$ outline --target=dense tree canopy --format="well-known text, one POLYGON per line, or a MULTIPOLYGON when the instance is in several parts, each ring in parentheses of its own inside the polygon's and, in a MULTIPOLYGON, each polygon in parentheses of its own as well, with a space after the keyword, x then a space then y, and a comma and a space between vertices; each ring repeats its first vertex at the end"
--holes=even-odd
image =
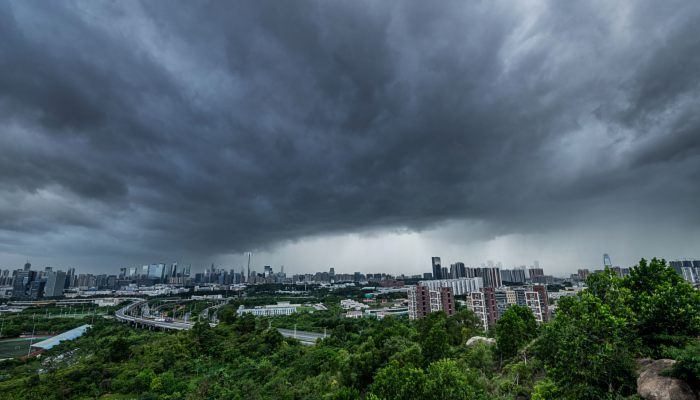
POLYGON ((500 355, 505 358, 510 358, 516 355, 517 351, 537 336, 537 324, 533 314, 527 307, 515 305, 506 310, 497 322, 495 330, 497 342, 497 347, 500 355))
MULTIPOLYGON (((45 352, 41 358, 0 362, 0 399, 249 399, 492 399, 633 399, 635 390, 635 357, 670 355, 679 361, 670 373, 694 384, 700 381, 698 345, 700 295, 660 260, 640 261, 628 277, 618 278, 610 269, 590 276, 588 290, 559 300, 553 321, 538 327, 528 308, 513 306, 503 313, 493 331, 498 344, 465 345, 470 336, 487 334, 478 325, 478 317, 464 308, 451 317, 436 312, 416 321, 387 317, 382 320, 340 318, 336 309, 264 320, 248 314, 237 317, 234 304, 218 309, 219 325, 215 327, 201 321, 189 331, 168 333, 146 331, 98 318, 87 335, 45 352), (280 335, 275 326, 297 326, 322 332, 325 327, 331 336, 310 346, 280 335)), ((19 326, 21 331, 32 324, 31 312, 7 318, 8 326, 19 326)), ((62 319, 53 319, 65 329, 85 322, 79 319, 62 319)))

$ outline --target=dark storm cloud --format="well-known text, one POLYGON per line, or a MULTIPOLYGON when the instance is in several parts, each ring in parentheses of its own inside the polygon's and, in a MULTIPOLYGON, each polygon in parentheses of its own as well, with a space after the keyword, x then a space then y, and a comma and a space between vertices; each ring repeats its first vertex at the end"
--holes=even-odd
POLYGON ((18 1, 0 4, 0 216, 0 230, 13 232, 13 241, 2 243, 7 251, 20 236, 28 244, 38 241, 37 230, 64 236, 66 243, 91 231, 99 232, 88 245, 116 254, 129 249, 140 254, 204 255, 244 251, 312 235, 389 228, 425 229, 450 220, 474 220, 489 226, 491 235, 558 229, 588 219, 645 212, 672 193, 683 193, 658 215, 697 226, 700 210, 691 199, 698 198, 700 161, 700 55, 700 7, 695 2, 599 3, 498 3, 260 2, 35 3, 18 1))

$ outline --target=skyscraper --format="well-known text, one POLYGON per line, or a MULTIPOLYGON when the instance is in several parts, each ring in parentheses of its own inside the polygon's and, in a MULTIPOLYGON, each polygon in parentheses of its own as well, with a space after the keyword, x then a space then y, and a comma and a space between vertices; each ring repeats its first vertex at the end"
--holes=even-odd
POLYGON ((66 273, 62 271, 58 270, 59 271, 52 272, 48 274, 48 277, 44 292, 44 297, 57 297, 62 296, 65 284, 66 278, 66 273))
POLYGON ((250 270, 251 254, 252 253, 248 252, 247 273, 247 275, 246 282, 247 284, 250 280, 251 274, 250 270))
POLYGON ((12 298, 21 300, 29 298, 29 289, 32 279, 33 281, 35 271, 25 269, 23 270, 17 270, 13 281, 13 285, 12 298))
POLYGON ((609 268, 613 266, 612 265, 610 257, 606 252, 603 256, 604 266, 609 268))
POLYGON ((432 273, 433 279, 442 279, 442 273, 441 269, 442 269, 441 265, 441 261, 440 257, 432 257, 432 273))

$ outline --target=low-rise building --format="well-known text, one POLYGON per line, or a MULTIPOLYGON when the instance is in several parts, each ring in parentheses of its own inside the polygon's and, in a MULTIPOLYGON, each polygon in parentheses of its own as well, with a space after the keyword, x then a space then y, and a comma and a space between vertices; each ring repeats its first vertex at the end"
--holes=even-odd
POLYGON ((355 310, 359 310, 369 308, 369 306, 351 299, 344 299, 339 302, 341 303, 340 304, 341 308, 348 310, 352 309, 355 310))
POLYGON ((260 306, 252 308, 245 308, 242 304, 238 310, 238 315, 249 313, 255 316, 269 316, 290 315, 296 312, 298 307, 300 307, 300 304, 291 304, 288 302, 279 302, 275 305, 260 306))

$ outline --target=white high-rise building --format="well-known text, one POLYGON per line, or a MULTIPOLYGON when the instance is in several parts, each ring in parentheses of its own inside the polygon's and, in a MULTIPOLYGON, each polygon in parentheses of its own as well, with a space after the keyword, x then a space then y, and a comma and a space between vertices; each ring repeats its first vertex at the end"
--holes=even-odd
POLYGON ((431 290, 437 290, 444 287, 452 288, 453 295, 457 296, 460 295, 464 295, 471 292, 477 291, 483 287, 483 281, 481 277, 476 277, 474 278, 444 279, 421 281, 420 280, 419 285, 426 287, 431 290))

